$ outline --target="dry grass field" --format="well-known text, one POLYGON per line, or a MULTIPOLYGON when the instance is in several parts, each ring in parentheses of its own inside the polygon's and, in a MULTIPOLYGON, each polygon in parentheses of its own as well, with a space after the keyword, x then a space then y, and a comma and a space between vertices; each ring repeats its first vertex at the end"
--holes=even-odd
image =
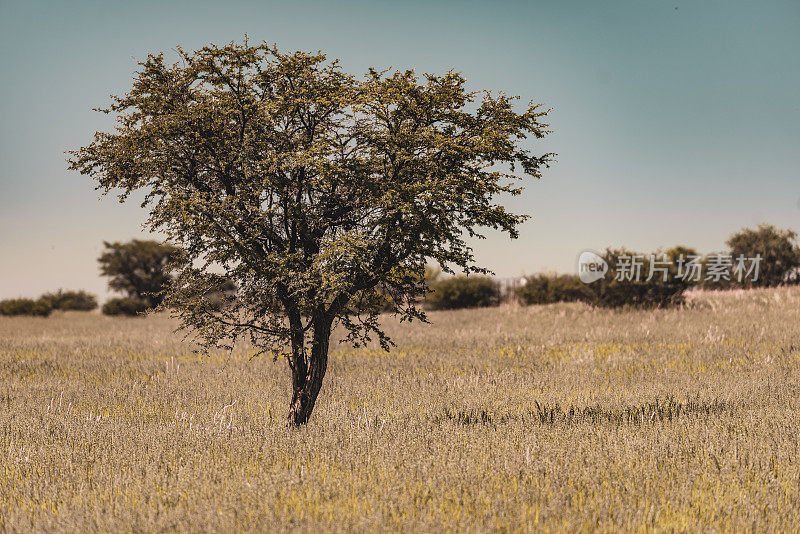
POLYGON ((124 319, 77 313, 57 314, 48 319, 0 318, 0 531, 235 531, 400 530, 404 531, 797 530, 800 521, 800 289, 697 294, 685 309, 618 312, 592 309, 580 304, 430 313, 433 325, 387 323, 397 346, 392 353, 336 346, 312 423, 296 431, 284 427, 289 394, 289 374, 284 362, 261 357, 251 361, 247 346, 231 354, 198 355, 172 331, 174 323, 166 317, 124 319))

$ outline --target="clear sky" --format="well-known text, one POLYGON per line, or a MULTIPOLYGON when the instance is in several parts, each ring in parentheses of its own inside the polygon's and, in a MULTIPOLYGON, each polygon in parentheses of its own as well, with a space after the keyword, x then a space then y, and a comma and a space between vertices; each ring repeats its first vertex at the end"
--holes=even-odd
POLYGON ((684 2, 679 0, 502 2, 218 2, 0 1, 0 260, 0 297, 31 296, 61 287, 107 294, 95 262, 105 240, 125 240, 142 235, 143 212, 136 204, 120 205, 113 196, 99 200, 89 179, 67 171, 63 151, 89 143, 93 132, 111 127, 110 119, 90 110, 129 88, 136 61, 149 53, 241 40, 246 32, 252 41, 267 40, 285 50, 322 50, 353 74, 372 66, 440 73, 453 68, 463 73, 472 89, 501 90, 554 107, 550 120, 554 134, 534 150, 558 152, 558 159, 539 182, 530 181, 525 194, 508 202, 513 209, 533 215, 515 242, 496 234, 475 245, 477 261, 504 277, 550 269, 570 273, 580 250, 618 245, 645 252, 681 243, 707 253, 722 249, 725 239, 739 228, 765 222, 800 230, 800 1, 741 2, 736 0, 684 2))

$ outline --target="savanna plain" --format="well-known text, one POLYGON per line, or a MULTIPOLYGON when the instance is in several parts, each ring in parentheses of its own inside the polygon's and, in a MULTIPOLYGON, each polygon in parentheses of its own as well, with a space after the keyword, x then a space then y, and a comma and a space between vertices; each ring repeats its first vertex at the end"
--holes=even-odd
POLYGON ((375 347, 332 346, 328 373, 311 423, 294 431, 284 425, 290 386, 287 365, 242 346, 231 352, 195 354, 169 317, 111 318, 92 313, 62 312, 45 319, 0 317, 0 530, 5 531, 436 531, 797 530, 800 522, 800 288, 692 293, 686 305, 677 309, 610 311, 575 303, 429 313, 432 324, 384 322, 397 346, 388 354, 375 347))

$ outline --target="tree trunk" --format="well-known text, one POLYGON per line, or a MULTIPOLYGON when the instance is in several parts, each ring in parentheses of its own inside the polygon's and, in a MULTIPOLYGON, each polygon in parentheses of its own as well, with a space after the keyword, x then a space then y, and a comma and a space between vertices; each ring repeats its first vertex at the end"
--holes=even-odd
POLYGON ((316 402, 327 367, 328 352, 332 321, 324 316, 314 320, 314 330, 310 356, 306 365, 295 365, 292 371, 292 380, 293 392, 287 420, 288 426, 293 427, 299 426, 308 422, 316 402))

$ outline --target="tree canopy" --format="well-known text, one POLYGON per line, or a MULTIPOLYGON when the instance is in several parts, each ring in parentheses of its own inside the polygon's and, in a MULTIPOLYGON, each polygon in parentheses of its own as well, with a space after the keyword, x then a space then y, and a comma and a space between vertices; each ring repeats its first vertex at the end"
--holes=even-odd
POLYGON ((326 368, 332 326, 342 324, 346 340, 358 345, 375 338, 387 349, 390 343, 378 322, 378 310, 362 304, 390 300, 392 311, 404 319, 425 318, 413 297, 425 292, 425 265, 438 263, 444 271, 487 272, 474 264, 467 237, 480 237, 484 228, 498 229, 513 237, 526 215, 509 213, 497 197, 521 193, 521 175, 538 177, 553 155, 533 155, 522 141, 527 137, 542 138, 549 132, 542 120, 548 111, 532 102, 516 113, 513 98, 501 93, 467 91, 464 78, 456 72, 418 77, 414 71, 393 72, 370 69, 361 79, 347 73, 322 53, 284 52, 265 44, 253 46, 246 42, 188 52, 178 48, 179 62, 168 65, 162 53, 143 60, 129 92, 101 111, 117 116, 117 131, 97 133, 92 143, 71 153, 71 168, 93 177, 103 192, 118 190, 122 200, 135 190, 144 190, 150 214, 147 225, 183 248, 185 257, 165 301, 207 347, 227 347, 243 336, 262 350, 285 355, 294 376, 289 424, 302 424, 310 417, 326 368), (238 289, 223 306, 210 306, 203 296, 232 280, 238 289), (360 315, 351 314, 354 298, 362 302, 360 315))

